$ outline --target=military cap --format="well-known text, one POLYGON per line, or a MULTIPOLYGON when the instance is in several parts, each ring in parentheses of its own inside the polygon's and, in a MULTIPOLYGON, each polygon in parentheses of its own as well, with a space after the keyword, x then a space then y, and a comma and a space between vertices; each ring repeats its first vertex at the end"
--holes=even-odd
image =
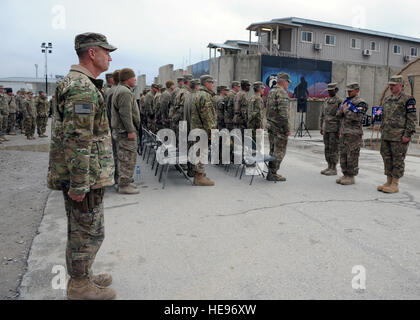
POLYGON ((29 94, 33 94, 33 91, 31 90, 29 90, 25 93, 29 94))
POLYGON ((43 93, 42 89, 41 91, 38 92, 39 95, 43 93))
POLYGON ((251 84, 249 80, 245 79, 244 79, 242 80, 241 81, 241 86, 250 86, 251 84))
POLYGON ((182 81, 184 81, 184 77, 178 77, 177 80, 178 83, 182 81))
POLYGON ((120 77, 120 82, 123 82, 132 78, 135 78, 135 74, 133 70, 129 68, 125 68, 120 70, 119 79, 120 77))
POLYGON ((203 85, 207 82, 214 82, 213 77, 212 77, 209 75, 203 75, 200 77, 200 81, 201 85, 203 85))
POLYGON ((20 90, 22 93, 26 93, 26 89, 25 88, 21 88, 20 90))
POLYGON ((220 91, 227 90, 228 90, 227 86, 223 85, 221 85, 220 87, 219 85, 220 91))
POLYGON ((183 78, 185 82, 187 81, 191 81, 193 78, 194 77, 190 74, 188 74, 184 75, 184 78, 183 78))
POLYGON ((338 84, 336 83, 329 83, 327 89, 327 91, 331 91, 338 90, 338 84))
POLYGON ((113 77, 113 73, 107 73, 105 76, 106 79, 109 79, 113 77))
POLYGON ((159 89, 160 87, 160 85, 158 84, 153 84, 152 83, 151 88, 159 89))
POLYGON ((279 72, 277 76, 277 80, 279 81, 280 80, 285 80, 289 82, 290 84, 291 80, 290 82, 290 78, 289 74, 281 72, 279 72))
POLYGON ((75 37, 75 50, 77 50, 85 48, 98 46, 103 48, 112 52, 113 51, 117 50, 117 48, 109 44, 106 37, 104 35, 97 33, 93 33, 90 32, 86 33, 80 34, 75 37))
POLYGON ((13 89, 11 88, 7 88, 6 91, 6 93, 13 93, 13 89))
POLYGON ((240 87, 238 86, 240 86, 240 82, 238 81, 233 81, 231 84, 232 88, 236 86, 240 87))
POLYGON ((400 75, 395 75, 391 77, 389 81, 389 85, 394 85, 399 83, 403 83, 404 81, 403 82, 403 77, 400 75))
POLYGON ((346 88, 351 91, 352 90, 360 89, 359 83, 355 82, 347 84, 346 88))
POLYGON ((264 87, 264 83, 260 81, 255 82, 253 84, 253 88, 256 89, 262 88, 264 87))
POLYGON ((200 79, 194 79, 192 80, 191 81, 191 85, 194 86, 201 84, 200 83, 200 79))

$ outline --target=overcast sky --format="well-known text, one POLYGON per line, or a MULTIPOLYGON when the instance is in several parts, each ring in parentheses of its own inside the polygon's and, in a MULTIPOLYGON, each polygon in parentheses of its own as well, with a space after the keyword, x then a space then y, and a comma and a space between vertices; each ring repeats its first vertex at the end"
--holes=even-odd
POLYGON ((120 0, 116 1, 102 0, 39 0, 35 1, 19 0, 0 0, 0 29, 2 36, 0 51, 0 77, 24 76, 35 77, 35 64, 38 64, 38 75, 43 77, 45 68, 44 57, 40 48, 41 42, 53 42, 53 53, 48 56, 48 74, 65 75, 68 71, 71 64, 78 63, 74 50, 74 35, 85 32, 98 32, 106 35, 110 43, 119 48, 112 55, 110 71, 129 66, 136 72, 146 73, 149 84, 158 73, 158 68, 163 65, 173 63, 176 70, 189 64, 191 51, 191 64, 208 58, 208 42, 222 43, 229 39, 248 40, 249 34, 246 29, 251 23, 292 16, 348 25, 354 25, 374 30, 393 33, 420 38, 420 2, 412 0, 401 1, 375 0, 332 1, 328 0, 307 1, 297 0, 288 1, 274 0, 209 0, 181 1, 120 0))

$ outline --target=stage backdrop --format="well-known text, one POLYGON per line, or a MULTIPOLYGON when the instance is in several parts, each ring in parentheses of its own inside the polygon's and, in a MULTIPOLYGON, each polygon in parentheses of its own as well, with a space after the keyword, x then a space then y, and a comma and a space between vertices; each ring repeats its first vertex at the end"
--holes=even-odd
MULTIPOLYGON (((277 84, 277 74, 280 72, 284 72, 289 74, 291 78, 291 82, 289 88, 289 96, 292 97, 297 87, 301 84, 300 88, 305 87, 307 88, 308 97, 314 97, 319 98, 328 97, 327 86, 331 81, 332 65, 332 61, 324 61, 308 59, 270 56, 262 56, 261 59, 262 72, 261 73, 263 82, 271 88, 277 84)), ((266 94, 268 94, 269 88, 266 88, 266 94)))

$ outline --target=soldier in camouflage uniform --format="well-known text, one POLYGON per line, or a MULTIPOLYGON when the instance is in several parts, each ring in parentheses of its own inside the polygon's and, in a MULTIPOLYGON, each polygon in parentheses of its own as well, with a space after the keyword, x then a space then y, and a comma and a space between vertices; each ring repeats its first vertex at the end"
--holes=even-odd
POLYGON ((179 122, 182 121, 185 103, 186 100, 188 100, 188 96, 192 93, 191 86, 192 75, 186 74, 188 75, 184 75, 184 84, 176 96, 174 104, 170 110, 169 115, 170 120, 171 124, 171 129, 176 133, 177 145, 179 141, 179 122))
POLYGON ((107 73, 105 76, 106 84, 103 90, 104 96, 106 101, 107 94, 108 92, 114 85, 113 73, 107 73))
POLYGON ((70 277, 67 287, 67 299, 85 300, 83 299, 98 300, 114 299, 116 295, 115 291, 107 287, 112 283, 112 277, 106 274, 94 275, 92 271, 92 265, 104 239, 104 212, 103 199, 106 187, 114 184, 114 164, 111 148, 111 138, 105 103, 102 93, 103 81, 96 79, 100 74, 108 69, 111 58, 109 53, 117 49, 108 44, 105 36, 95 33, 86 33, 75 36, 75 48, 80 61, 79 65, 73 65, 69 73, 59 84, 56 90, 57 105, 54 111, 54 121, 51 140, 48 179, 48 188, 62 191, 68 220, 68 235, 66 254, 67 271, 70 277))
POLYGON ((247 115, 248 115, 247 128, 253 130, 252 135, 254 141, 256 141, 256 130, 263 129, 264 107, 264 102, 262 96, 264 93, 264 84, 261 82, 255 82, 253 85, 254 94, 249 101, 247 115))
POLYGON ((25 91, 27 91, 23 88, 21 88, 18 93, 17 98, 16 96, 17 110, 17 116, 16 114, 17 120, 17 125, 19 129, 20 129, 22 134, 24 133, 23 124, 23 118, 24 120, 23 113, 23 102, 25 98, 25 91))
MULTIPOLYGON (((191 130, 191 112, 194 105, 194 101, 200 86, 200 79, 194 79, 192 80, 191 81, 191 86, 192 94, 188 95, 185 101, 183 115, 183 120, 187 122, 187 131, 188 135, 191 130)), ((192 178, 195 176, 194 167, 189 161, 187 164, 187 175, 192 178)), ((188 149, 195 143, 188 141, 188 149)))
POLYGON ((16 100, 13 94, 13 90, 9 87, 6 91, 8 96, 7 97, 7 101, 9 108, 8 125, 7 130, 7 134, 10 135, 15 136, 16 134, 15 130, 16 118, 17 107, 16 100))
POLYGON ((7 132, 8 118, 9 112, 9 108, 6 95, 4 91, 4 90, 3 86, 0 86, 0 142, 9 141, 5 136, 7 132))
POLYGON ((378 187, 378 191, 382 191, 386 193, 395 193, 399 192, 399 179, 403 177, 405 166, 405 159, 411 138, 415 134, 416 130, 417 117, 416 110, 416 101, 411 95, 406 95, 403 91, 403 80, 402 76, 392 76, 389 82, 389 86, 392 94, 385 98, 383 105, 383 113, 381 127, 381 153, 384 163, 385 174, 387 177, 387 182, 383 185, 378 187))
POLYGON ((270 92, 267 98, 267 126, 270 143, 270 147, 271 155, 277 159, 269 163, 269 172, 267 178, 268 181, 286 181, 286 178, 277 173, 284 158, 286 153, 288 138, 290 136, 289 115, 289 107, 290 101, 288 93, 288 87, 290 83, 290 76, 285 73, 279 73, 277 85, 270 92))
POLYGON ((177 80, 177 85, 174 90, 173 95, 173 99, 175 103, 175 101, 176 97, 184 85, 184 77, 182 76, 183 77, 178 77, 177 80))
POLYGON ((358 83, 352 83, 347 85, 348 97, 342 104, 338 110, 337 115, 341 122, 339 147, 340 153, 340 166, 344 176, 336 180, 337 184, 347 185, 351 185, 355 183, 355 176, 357 176, 359 171, 359 167, 358 165, 363 133, 362 120, 368 108, 368 106, 366 102, 358 96, 360 87, 358 83))
POLYGON ((157 122, 158 130, 170 128, 169 111, 174 102, 174 98, 173 94, 175 87, 175 83, 171 80, 170 80, 166 82, 165 86, 167 89, 162 95, 160 99, 159 108, 157 111, 157 122))
POLYGON ((156 134, 159 129, 159 126, 161 125, 157 124, 161 121, 159 121, 160 115, 159 113, 160 109, 160 99, 162 95, 162 85, 158 84, 158 90, 154 96, 153 101, 153 108, 154 118, 155 132, 156 134))
MULTIPOLYGON (((197 128, 206 131, 208 137, 211 137, 211 130, 216 129, 217 123, 217 118, 215 108, 213 101, 213 97, 215 94, 213 91, 214 81, 212 77, 208 75, 204 75, 200 77, 201 86, 195 97, 193 106, 191 112, 191 129, 193 130, 197 128)), ((195 167, 194 186, 214 186, 214 182, 206 176, 204 165, 199 162, 195 167)))
POLYGON ((242 131, 247 128, 247 118, 248 102, 248 98, 247 96, 250 89, 251 84, 248 80, 244 79, 245 80, 241 80, 241 91, 235 96, 234 101, 234 120, 233 120, 235 128, 241 129, 242 131))
POLYGON ((40 91, 38 96, 35 98, 34 102, 37 114, 36 120, 38 137, 43 138, 47 137, 47 135, 45 135, 48 119, 49 107, 48 100, 44 92, 40 91))
POLYGON ((146 95, 144 99, 144 110, 147 121, 147 129, 153 132, 153 133, 157 133, 156 132, 155 113, 154 112, 153 105, 154 97, 159 90, 159 86, 156 84, 152 84, 151 92, 150 90, 146 95))
POLYGON ((35 139, 34 134, 35 134, 36 122, 36 118, 37 114, 36 109, 34 102, 33 95, 32 91, 28 91, 26 97, 24 101, 24 120, 25 134, 28 140, 33 140, 35 139))
POLYGON ((226 107, 228 90, 226 86, 218 86, 219 95, 217 96, 215 100, 215 104, 217 116, 217 120, 218 130, 221 130, 225 128, 225 121, 224 116, 226 107))
POLYGON ((323 137, 325 148, 325 157, 329 167, 321 171, 321 174, 329 176, 337 175, 337 171, 336 167, 338 162, 339 153, 338 155, 340 119, 337 116, 337 112, 343 101, 341 98, 336 95, 338 91, 337 83, 330 83, 327 88, 329 96, 325 101, 321 111, 320 120, 321 135, 323 135, 323 137))
POLYGON ((224 122, 226 127, 229 131, 233 129, 234 129, 234 127, 233 120, 235 115, 234 110, 234 105, 235 97, 238 93, 240 89, 240 83, 237 81, 233 81, 232 84, 232 88, 227 95, 227 99, 225 111, 224 116, 224 122))
POLYGON ((113 93, 112 104, 112 134, 117 146, 118 162, 118 185, 120 194, 138 194, 139 191, 136 185, 132 183, 137 157, 137 133, 140 127, 140 115, 133 91, 136 81, 135 74, 133 70, 126 68, 120 71, 120 84, 113 93))

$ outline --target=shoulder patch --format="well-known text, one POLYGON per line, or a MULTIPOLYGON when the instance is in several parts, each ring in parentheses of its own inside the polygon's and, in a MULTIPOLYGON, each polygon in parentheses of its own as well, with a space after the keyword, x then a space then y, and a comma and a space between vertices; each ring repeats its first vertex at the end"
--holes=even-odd
POLYGON ((74 104, 74 110, 75 114, 91 114, 93 107, 92 109, 92 104, 74 104))
POLYGON ((411 98, 407 101, 406 105, 406 109, 407 113, 415 113, 416 111, 416 100, 414 98, 411 98))

